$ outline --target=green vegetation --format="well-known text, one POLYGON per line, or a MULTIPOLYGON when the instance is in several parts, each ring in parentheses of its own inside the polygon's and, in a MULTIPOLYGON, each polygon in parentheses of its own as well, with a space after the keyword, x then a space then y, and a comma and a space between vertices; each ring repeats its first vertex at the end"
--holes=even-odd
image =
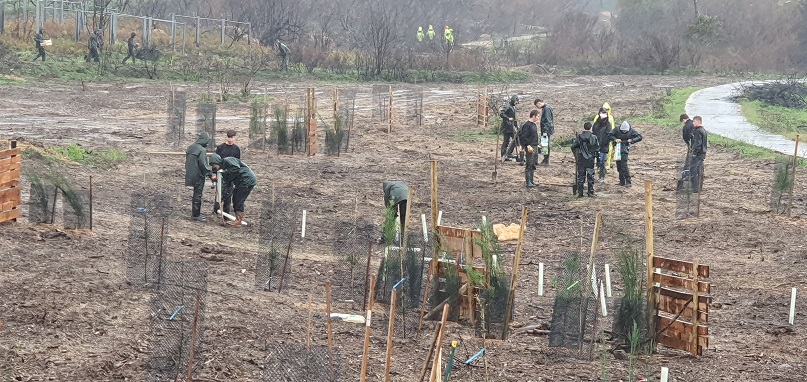
POLYGON ((104 168, 110 167, 126 159, 126 153, 114 148, 102 149, 88 149, 76 144, 72 144, 65 147, 56 147, 41 149, 30 147, 23 150, 23 154, 24 158, 36 158, 43 157, 57 161, 68 161, 86 165, 104 168))
MULTIPOLYGON (((661 100, 650 114, 636 117, 633 117, 633 122, 648 124, 673 129, 680 129, 681 123, 677 120, 685 108, 686 101, 690 95, 701 88, 694 87, 673 90, 670 95, 661 100)), ((777 160, 785 156, 777 152, 739 141, 714 134, 709 134, 708 141, 710 147, 718 147, 726 150, 735 152, 745 157, 769 160, 777 160)), ((800 161, 798 166, 807 168, 807 161, 800 161)))
POLYGON ((802 110, 780 106, 771 105, 765 102, 757 100, 752 101, 748 100, 741 101, 741 107, 743 114, 750 122, 766 131, 784 136, 791 140, 795 140, 797 135, 807 133, 807 110, 802 110))

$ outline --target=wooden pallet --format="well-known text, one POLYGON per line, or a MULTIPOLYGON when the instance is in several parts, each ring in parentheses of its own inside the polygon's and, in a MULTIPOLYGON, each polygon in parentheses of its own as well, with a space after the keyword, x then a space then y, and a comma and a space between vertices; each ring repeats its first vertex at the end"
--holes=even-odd
POLYGON ((21 203, 20 180, 21 170, 21 150, 17 145, 16 141, 11 141, 9 149, 0 151, 0 223, 8 221, 16 221, 20 216, 19 206, 21 203))

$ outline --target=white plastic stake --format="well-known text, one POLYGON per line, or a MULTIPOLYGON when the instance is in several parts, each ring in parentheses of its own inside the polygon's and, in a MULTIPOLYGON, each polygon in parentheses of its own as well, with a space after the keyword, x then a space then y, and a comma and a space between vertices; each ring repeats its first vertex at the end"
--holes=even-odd
POLYGON ((602 282, 601 281, 599 287, 600 291, 600 295, 601 313, 603 317, 607 317, 607 308, 605 295, 604 291, 604 287, 602 282))
POLYGON ((301 237, 304 238, 305 238, 306 228, 307 212, 304 208, 302 215, 302 220, 301 237))
POLYGON ((441 209, 438 213, 437 224, 438 226, 441 225, 442 215, 443 211, 441 209))
POLYGON ((487 224, 486 216, 483 215, 482 218, 482 224, 485 225, 487 224))
POLYGON ((795 313, 795 308, 797 293, 797 288, 793 287, 792 289, 790 306, 789 317, 789 323, 790 325, 794 325, 795 313))
POLYGON ((423 232, 424 242, 428 242, 428 231, 425 214, 422 214, 421 216, 422 224, 422 228, 423 232))
POLYGON ((544 295, 544 263, 539 263, 538 278, 539 278, 538 293, 539 297, 544 295))
POLYGON ((610 274, 610 269, 609 264, 605 264, 605 272, 606 292, 606 297, 611 298, 612 296, 612 290, 610 274))
POLYGON ((598 285, 596 273, 596 268, 595 266, 592 270, 591 281, 590 279, 591 285, 592 296, 596 299, 597 297, 598 299, 598 285))
POLYGON ((661 382, 668 382, 669 374, 669 369, 666 367, 662 367, 661 370, 661 379, 660 377, 661 382))

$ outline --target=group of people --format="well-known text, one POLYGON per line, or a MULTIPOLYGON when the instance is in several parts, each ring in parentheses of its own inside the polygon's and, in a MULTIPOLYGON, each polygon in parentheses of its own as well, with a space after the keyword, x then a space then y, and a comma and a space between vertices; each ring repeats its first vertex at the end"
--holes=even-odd
MULTIPOLYGON (((85 57, 85 62, 100 62, 100 57, 104 45, 102 32, 97 27, 90 36, 88 42, 88 53, 85 57)), ((44 62, 46 58, 46 52, 44 48, 45 37, 44 37, 45 29, 41 26, 34 37, 35 47, 37 51, 37 56, 32 60, 35 61, 40 58, 44 62)), ((124 58, 123 63, 125 63, 130 58, 134 64, 137 46, 139 45, 135 41, 136 33, 132 32, 127 40, 128 55, 124 58)))
MULTIPOLYGON (((626 120, 616 127, 611 106, 604 102, 593 122, 586 122, 583 127, 583 131, 572 140, 570 147, 575 156, 576 162, 575 190, 578 197, 582 197, 587 183, 586 194, 590 197, 594 197, 595 169, 599 169, 598 181, 603 182, 612 162, 616 162, 620 186, 631 187, 632 177, 628 164, 631 147, 643 139, 641 134, 626 120)), ((503 139, 500 151, 502 161, 516 161, 525 167, 525 184, 527 188, 536 187, 535 175, 537 156, 540 151, 544 155, 541 165, 549 165, 551 137, 554 133, 554 119, 553 110, 543 99, 536 99, 533 103, 536 108, 530 111, 528 120, 519 127, 517 119, 517 107, 520 102, 518 95, 513 95, 508 104, 499 114, 502 120, 500 129, 503 139), (518 153, 514 154, 515 147, 519 148, 518 153)), ((690 181, 692 192, 697 193, 702 189, 703 173, 703 165, 707 148, 707 135, 700 116, 696 116, 690 120, 686 114, 682 114, 679 120, 684 123, 682 134, 684 141, 688 146, 687 163, 682 173, 684 178, 690 181)))
MULTIPOLYGON (((422 43, 426 38, 430 41, 434 40, 436 36, 436 33, 432 25, 429 25, 427 30, 424 34, 423 26, 419 26, 417 31, 416 36, 418 43, 422 43)), ((444 31, 444 36, 446 44, 453 47, 454 41, 454 34, 453 29, 446 25, 444 31)))
POLYGON ((215 152, 208 160, 207 153, 207 146, 213 141, 207 132, 200 132, 196 142, 187 147, 185 166, 186 171, 185 182, 186 186, 193 189, 192 204, 192 220, 204 222, 208 219, 201 215, 203 191, 207 177, 212 181, 211 188, 215 188, 218 181, 217 177, 221 175, 221 204, 214 204, 214 214, 229 214, 234 211, 234 220, 228 222, 228 226, 241 227, 244 217, 246 200, 257 183, 257 179, 253 171, 244 163, 240 159, 241 155, 240 148, 235 144, 236 134, 235 130, 228 130, 226 141, 215 148, 215 152))

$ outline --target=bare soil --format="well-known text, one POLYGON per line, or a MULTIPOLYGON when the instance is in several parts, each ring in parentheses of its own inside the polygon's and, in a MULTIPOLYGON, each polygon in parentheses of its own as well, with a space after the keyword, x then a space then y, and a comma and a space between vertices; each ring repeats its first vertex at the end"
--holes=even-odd
MULTIPOLYGON (((403 178, 414 190, 412 229, 420 229, 419 214, 429 215, 429 159, 439 160, 439 193, 444 225, 476 227, 484 214, 492 223, 518 223, 522 206, 530 211, 516 294, 515 325, 550 324, 555 291, 549 283, 566 252, 589 247, 595 214, 602 210, 605 224, 597 255, 614 264, 619 232, 628 235, 640 251, 644 249, 644 181, 654 182, 656 255, 710 264, 713 299, 709 316, 711 340, 701 358, 660 346, 656 355, 639 359, 638 374, 656 379, 662 365, 670 368, 672 381, 803 381, 807 371, 807 304, 803 303, 807 276, 805 201, 807 183, 797 183, 794 217, 775 216, 768 207, 774 164, 711 148, 708 155, 700 218, 676 219, 675 179, 686 153, 678 129, 635 124, 645 139, 630 152, 634 188, 617 187, 615 170, 592 198, 576 199, 570 193, 574 160, 568 150, 554 150, 550 167, 539 167, 536 177, 544 185, 529 191, 523 185, 523 168, 512 163, 498 164, 498 183, 492 183, 496 139, 474 125, 476 86, 424 85, 424 126, 417 127, 407 118, 416 86, 396 86, 393 134, 372 118, 371 86, 342 87, 344 103, 350 90, 356 90, 357 117, 348 152, 338 157, 324 156, 324 146, 315 157, 246 150, 242 159, 257 173, 259 185, 247 201, 247 219, 256 216, 273 187, 277 196, 291 199, 308 213, 307 236, 295 247, 290 281, 283 293, 255 291, 253 278, 258 239, 254 227, 241 230, 188 221, 190 192, 183 186, 184 156, 150 155, 146 151, 184 151, 191 138, 179 147, 165 146, 167 84, 139 83, 42 84, 32 83, 0 87, 0 136, 39 146, 78 144, 91 148, 116 147, 128 153, 128 160, 110 170, 70 164, 64 170, 82 189, 94 176, 94 229, 91 233, 60 230, 60 225, 29 225, 25 206, 20 221, 0 226, 0 377, 4 381, 145 381, 145 365, 156 340, 149 335, 149 293, 128 288, 123 260, 129 228, 129 196, 136 190, 169 193, 180 201, 168 228, 170 259, 203 259, 210 265, 204 342, 197 359, 202 366, 197 381, 259 381, 276 347, 305 344, 308 295, 314 299, 313 350, 326 351, 324 282, 336 271, 332 249, 335 226, 352 218, 356 199, 360 215, 382 222, 382 180, 403 178), (786 325, 791 287, 801 289, 795 326, 786 325), (547 263, 546 296, 537 296, 538 262, 547 263)), ((617 120, 649 112, 668 88, 715 85, 735 81, 724 77, 536 77, 533 82, 491 90, 523 94, 519 116, 525 119, 533 97, 542 97, 555 108, 557 137, 570 136, 605 100, 612 104, 617 120)), ((512 334, 507 341, 487 340, 487 380, 482 358, 471 366, 456 366, 452 381, 566 381, 627 380, 628 361, 597 353, 591 362, 549 347, 546 335, 512 334)), ((334 330, 342 380, 359 380, 364 326, 336 322, 334 330)), ((430 325, 420 340, 395 341, 392 381, 416 381, 433 332, 430 325)), ((229 127, 237 130, 242 148, 246 145, 249 113, 247 103, 219 104, 218 140, 229 127)), ((456 339, 458 365, 484 346, 471 327, 450 323, 443 348, 456 339)), ((368 381, 382 380, 386 330, 374 325, 368 381)), ((259 84, 256 89, 269 89, 274 102, 302 103, 305 84, 259 84)), ((319 112, 326 120, 331 114, 331 86, 317 85, 319 112)), ((201 86, 184 86, 192 100, 208 90, 201 86)), ((194 102, 189 100, 187 132, 194 131, 194 102)), ((335 311, 359 313, 348 304, 336 304, 335 311)), ((210 210, 212 194, 207 190, 202 211, 210 210)), ((507 244, 507 263, 512 262, 515 245, 507 244)), ((388 306, 376 304, 376 313, 381 314, 388 306)), ((27 201, 28 185, 24 180, 23 193, 27 201)))

